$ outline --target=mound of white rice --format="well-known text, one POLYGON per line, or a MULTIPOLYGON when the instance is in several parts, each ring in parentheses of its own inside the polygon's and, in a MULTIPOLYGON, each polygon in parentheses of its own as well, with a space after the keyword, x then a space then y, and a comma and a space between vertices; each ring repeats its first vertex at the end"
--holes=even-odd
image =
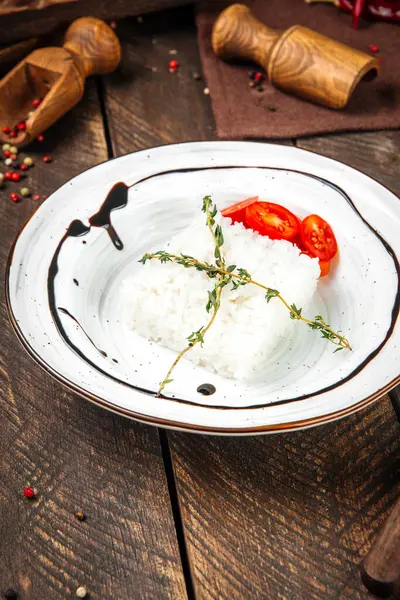
MULTIPOLYGON (((186 354, 185 358, 227 377, 239 379, 247 378, 263 366, 281 339, 291 333, 291 328, 300 325, 289 318, 289 312, 278 299, 274 298, 267 304, 264 291, 256 286, 249 284, 233 291, 227 285, 223 290, 220 308, 215 321, 206 335, 203 347, 199 344, 186 354)), ((129 325, 142 336, 178 352, 187 345, 187 336, 207 324, 212 314, 205 311, 208 298, 208 291, 213 289, 213 281, 204 273, 172 263, 161 264, 158 260, 151 260, 139 268, 135 275, 124 282, 124 293, 127 303, 129 325)), ((218 214, 216 220, 222 227, 225 241, 222 250, 227 265, 236 265, 247 270, 254 280, 278 290, 290 304, 294 303, 305 311, 315 291, 319 274, 318 261, 300 253, 297 247, 286 241, 274 241, 227 219, 218 214)), ((214 251, 213 240, 205 222, 205 217, 202 212, 188 228, 176 235, 163 248, 157 247, 152 250, 165 250, 173 254, 186 254, 210 263, 214 262, 214 251)))

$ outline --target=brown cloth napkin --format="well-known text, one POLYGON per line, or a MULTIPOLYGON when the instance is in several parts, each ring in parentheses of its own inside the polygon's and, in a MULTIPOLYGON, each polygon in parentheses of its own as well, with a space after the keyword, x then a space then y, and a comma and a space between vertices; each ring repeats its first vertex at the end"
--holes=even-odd
POLYGON ((389 129, 400 127, 400 27, 395 24, 379 22, 362 22, 358 31, 351 28, 351 16, 341 12, 334 6, 323 4, 307 4, 301 0, 246 0, 246 4, 252 9, 258 18, 274 29, 285 29, 295 24, 301 24, 353 47, 368 53, 370 44, 378 45, 380 52, 376 55, 382 59, 380 75, 372 82, 361 82, 354 92, 347 106, 341 110, 334 110, 316 105, 279 91, 267 81, 263 84, 264 92, 249 88, 248 74, 252 67, 224 63, 214 55, 211 45, 211 30, 216 17, 222 9, 232 3, 226 2, 201 2, 197 9, 198 40, 204 73, 210 91, 218 137, 225 139, 255 138, 286 138, 340 131, 389 129))

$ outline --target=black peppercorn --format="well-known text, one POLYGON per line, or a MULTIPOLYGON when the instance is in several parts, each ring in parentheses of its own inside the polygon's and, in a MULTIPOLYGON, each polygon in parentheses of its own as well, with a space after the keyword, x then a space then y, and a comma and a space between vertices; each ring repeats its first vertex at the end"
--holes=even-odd
POLYGON ((18 598, 18 594, 14 589, 10 588, 4 592, 4 598, 8 599, 9 600, 15 600, 18 598))

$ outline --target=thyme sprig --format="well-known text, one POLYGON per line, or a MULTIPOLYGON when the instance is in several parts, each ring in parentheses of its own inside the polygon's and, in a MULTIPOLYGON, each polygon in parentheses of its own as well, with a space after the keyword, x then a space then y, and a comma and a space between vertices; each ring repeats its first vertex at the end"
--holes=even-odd
POLYGON ((204 272, 210 279, 216 279, 214 286, 208 293, 208 300, 205 308, 207 313, 211 313, 211 317, 207 324, 188 336, 188 345, 179 353, 164 379, 160 384, 157 396, 161 394, 166 385, 172 381, 171 376, 174 369, 183 356, 193 347, 198 344, 203 345, 204 337, 214 322, 220 306, 222 290, 226 285, 232 284, 232 291, 249 284, 254 285, 264 290, 267 303, 276 297, 288 309, 290 318, 304 322, 312 329, 320 332, 322 338, 326 339, 337 347, 334 352, 346 349, 351 350, 350 344, 341 331, 334 331, 321 315, 317 315, 312 320, 303 316, 302 309, 293 304, 289 304, 276 289, 266 286, 254 280, 248 271, 235 265, 226 266, 225 259, 221 251, 224 241, 221 225, 215 225, 215 217, 217 213, 217 207, 212 201, 210 196, 206 196, 203 200, 202 210, 206 213, 207 225, 214 240, 214 251, 215 265, 204 261, 200 261, 193 257, 185 254, 175 255, 162 250, 152 253, 146 253, 139 262, 143 264, 150 260, 158 260, 163 264, 170 262, 181 265, 186 268, 193 268, 200 272, 204 272))

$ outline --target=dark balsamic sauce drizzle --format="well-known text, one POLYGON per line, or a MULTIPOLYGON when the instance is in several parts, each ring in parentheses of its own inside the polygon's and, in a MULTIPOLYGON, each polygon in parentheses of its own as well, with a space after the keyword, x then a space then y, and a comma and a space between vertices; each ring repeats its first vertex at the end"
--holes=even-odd
POLYGON ((66 309, 62 307, 57 307, 57 310, 66 315, 70 317, 79 327, 85 335, 90 342, 103 357, 107 357, 107 353, 102 350, 96 346, 96 345, 76 318, 66 309))
MULTIPOLYGON (((89 219, 90 226, 101 227, 106 229, 114 245, 118 250, 122 250, 123 245, 110 221, 110 214, 112 210, 126 207, 128 200, 128 189, 153 178, 168 174, 182 173, 222 169, 235 169, 246 168, 290 172, 299 174, 316 180, 330 187, 341 195, 372 233, 378 238, 393 261, 396 269, 397 277, 397 288, 390 326, 383 341, 350 374, 338 381, 317 391, 306 394, 293 398, 266 403, 239 407, 222 405, 212 405, 161 395, 161 398, 187 405, 222 410, 241 410, 258 409, 287 404, 304 400, 322 394, 339 387, 356 376, 370 362, 375 358, 391 336, 398 317, 400 305, 400 266, 394 251, 386 241, 366 220, 358 210, 348 195, 337 185, 323 178, 297 170, 274 167, 256 166, 218 166, 180 169, 164 171, 145 177, 128 187, 122 182, 116 184, 111 190, 99 211, 89 219), (114 243, 118 239, 121 245, 114 243)), ((156 392, 123 381, 100 368, 87 357, 67 336, 57 312, 55 301, 54 280, 58 272, 57 260, 63 244, 68 237, 74 237, 85 235, 90 231, 90 227, 86 227, 81 221, 73 221, 57 247, 49 268, 48 279, 48 293, 50 310, 60 334, 68 346, 96 370, 110 379, 146 395, 155 396, 156 392)))
POLYGON ((89 222, 92 227, 101 227, 106 230, 113 244, 117 250, 123 250, 123 244, 111 222, 111 211, 124 208, 127 204, 128 200, 128 188, 124 183, 119 182, 111 189, 99 211, 89 219, 89 222))
POLYGON ((216 389, 214 385, 213 384, 205 383, 206 384, 202 384, 197 388, 197 392, 203 395, 208 396, 214 394, 216 391, 216 389))

